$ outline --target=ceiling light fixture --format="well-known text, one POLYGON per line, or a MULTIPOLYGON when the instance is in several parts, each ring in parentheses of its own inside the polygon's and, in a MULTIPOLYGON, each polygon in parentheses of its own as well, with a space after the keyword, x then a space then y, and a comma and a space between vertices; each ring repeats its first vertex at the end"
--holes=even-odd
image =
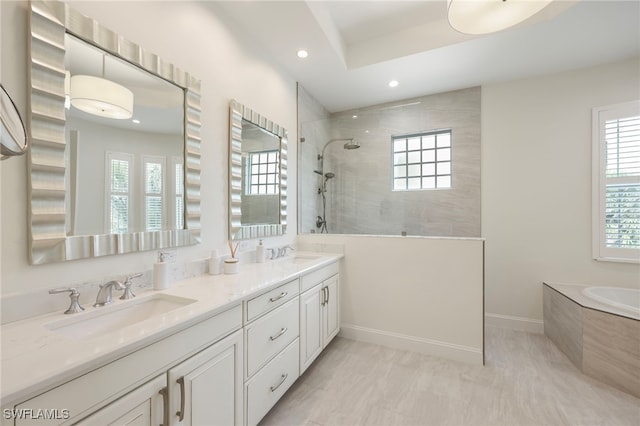
POLYGON ((297 56, 302 59, 307 58, 309 54, 307 50, 301 49, 297 51, 297 56))
MULTIPOLYGON (((103 117, 117 119, 128 119, 132 117, 133 113, 134 96, 130 89, 107 79, 88 75, 76 75, 71 77, 70 82, 70 95, 71 105, 78 109, 91 114, 103 117)), ((102 76, 104 77, 105 62, 105 58, 103 55, 102 76)))
POLYGON ((388 84, 389 87, 393 88, 398 86, 399 84, 400 83, 396 80, 391 80, 388 84))
POLYGON ((465 34, 478 35, 496 32, 513 26, 533 16, 549 4, 553 0, 448 0, 448 19, 451 26, 456 30, 465 34))

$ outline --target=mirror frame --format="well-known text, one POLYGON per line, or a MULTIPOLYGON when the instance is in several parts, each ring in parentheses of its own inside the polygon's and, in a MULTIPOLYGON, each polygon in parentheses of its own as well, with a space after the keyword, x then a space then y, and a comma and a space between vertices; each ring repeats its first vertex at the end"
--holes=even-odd
POLYGON ((192 245, 200 243, 200 112, 200 80, 104 27, 96 21, 79 13, 65 3, 53 0, 32 0, 29 15, 29 42, 30 64, 29 68, 30 98, 28 121, 31 145, 28 157, 29 236, 29 258, 31 265, 192 245), (182 88, 185 94, 184 117, 185 229, 114 234, 66 236, 65 187, 65 94, 64 37, 67 32, 105 51, 182 88))
POLYGON ((253 110, 232 99, 230 106, 229 149, 229 240, 236 240, 251 239, 284 235, 287 228, 287 143, 288 133, 286 129, 270 120, 253 110), (243 119, 280 138, 280 182, 279 194, 280 198, 279 209, 279 224, 242 225, 241 220, 242 212, 241 208, 242 194, 242 123, 243 119))

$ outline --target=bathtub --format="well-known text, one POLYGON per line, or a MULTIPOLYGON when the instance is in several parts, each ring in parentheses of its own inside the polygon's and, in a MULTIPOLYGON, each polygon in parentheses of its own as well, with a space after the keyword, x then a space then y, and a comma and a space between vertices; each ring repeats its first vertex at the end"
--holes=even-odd
POLYGON ((587 287, 582 290, 583 294, 590 298, 599 302, 640 314, 640 289, 609 287, 587 287))
POLYGON ((598 286, 586 286, 544 282, 543 287, 543 309, 544 333, 584 374, 640 398, 640 289, 622 288, 598 286))

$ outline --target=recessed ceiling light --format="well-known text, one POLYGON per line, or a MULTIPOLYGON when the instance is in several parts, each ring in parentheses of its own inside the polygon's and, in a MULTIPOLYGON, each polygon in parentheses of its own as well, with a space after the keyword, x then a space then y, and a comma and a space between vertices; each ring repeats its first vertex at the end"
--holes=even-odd
POLYGON ((399 84, 400 83, 396 80, 391 80, 388 84, 389 87, 393 88, 398 86, 399 84))
POLYGON ((297 51, 297 56, 302 59, 307 58, 309 54, 307 50, 301 49, 297 51))
POLYGON ((136 119, 133 119, 132 122, 136 124, 140 124, 140 120, 136 119))
POLYGON ((352 118, 352 119, 356 119, 359 117, 357 115, 353 115, 352 118))

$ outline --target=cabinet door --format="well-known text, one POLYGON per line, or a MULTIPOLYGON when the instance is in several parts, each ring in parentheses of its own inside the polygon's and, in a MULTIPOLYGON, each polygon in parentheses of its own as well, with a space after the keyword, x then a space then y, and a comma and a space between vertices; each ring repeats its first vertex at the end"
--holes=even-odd
POLYGON ((339 292, 339 276, 335 275, 327 280, 323 284, 323 291, 326 292, 325 301, 323 308, 323 317, 322 321, 323 329, 323 348, 338 334, 340 327, 340 315, 339 292))
POLYGON ((170 370, 168 374, 170 401, 170 425, 241 425, 243 421, 243 394, 242 371, 243 362, 242 331, 240 330, 228 337, 197 354, 170 370))
POLYGON ((322 313, 321 306, 323 294, 322 286, 317 286, 302 295, 300 299, 300 374, 302 374, 321 352, 322 348, 322 340, 321 321, 322 313))
POLYGON ((163 424, 163 398, 160 392, 166 384, 166 376, 163 375, 158 377, 127 394, 76 424, 83 426, 108 425, 126 425, 147 426, 163 424))

